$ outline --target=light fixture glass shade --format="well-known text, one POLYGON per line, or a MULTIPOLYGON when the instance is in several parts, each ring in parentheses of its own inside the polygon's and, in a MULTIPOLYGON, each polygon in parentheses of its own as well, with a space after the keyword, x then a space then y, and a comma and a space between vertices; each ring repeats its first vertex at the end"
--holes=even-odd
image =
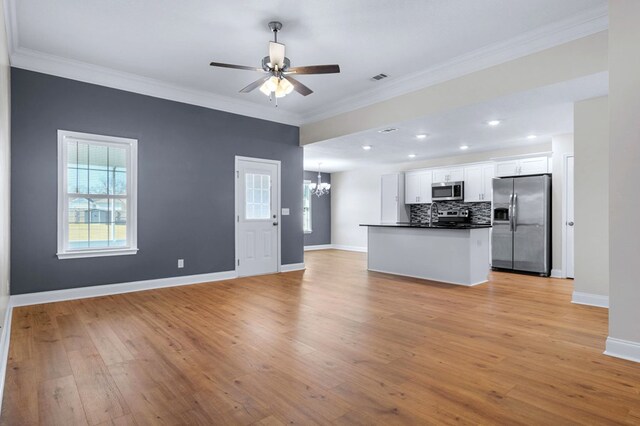
POLYGON ((316 183, 312 183, 309 185, 311 190, 314 191, 316 189, 317 185, 316 183))
POLYGON ((271 92, 275 92, 278 88, 279 84, 279 80, 278 77, 274 76, 272 76, 272 77, 268 79, 266 83, 267 87, 270 91, 271 92))
POLYGON ((268 85, 268 82, 264 82, 266 83, 263 83, 259 90, 264 94, 267 96, 270 96, 271 92, 268 85))
POLYGON ((294 86, 285 78, 282 78, 280 82, 280 85, 284 87, 284 90, 285 94, 289 94, 294 90, 294 86))

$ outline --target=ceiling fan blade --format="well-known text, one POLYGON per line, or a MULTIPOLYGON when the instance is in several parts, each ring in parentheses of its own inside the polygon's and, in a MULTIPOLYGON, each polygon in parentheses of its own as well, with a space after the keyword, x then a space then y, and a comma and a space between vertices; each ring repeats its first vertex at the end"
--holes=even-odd
POLYGON ((308 96, 314 92, 312 90, 289 75, 285 78, 294 86, 294 90, 304 96, 308 96))
POLYGON ((274 67, 277 65, 279 69, 282 69, 283 67, 285 56, 285 45, 280 43, 274 42, 270 42, 269 47, 269 53, 271 66, 274 67))
POLYGON ((286 71, 288 73, 303 74, 321 74, 340 73, 340 68, 338 64, 334 65, 317 65, 297 67, 288 68, 286 71))
POLYGON ((251 83, 242 89, 241 88, 240 93, 248 93, 252 91, 260 86, 271 77, 269 75, 265 77, 263 77, 251 83))
POLYGON ((255 71, 260 71, 262 72, 265 71, 261 68, 246 66, 230 64, 214 62, 211 62, 210 65, 211 66, 227 68, 244 70, 255 71))

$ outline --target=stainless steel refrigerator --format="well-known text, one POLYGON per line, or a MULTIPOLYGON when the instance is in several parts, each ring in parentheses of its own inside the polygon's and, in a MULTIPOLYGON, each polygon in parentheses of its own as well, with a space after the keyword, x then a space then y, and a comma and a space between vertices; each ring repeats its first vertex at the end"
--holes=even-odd
POLYGON ((534 273, 549 277, 551 266, 551 175, 546 175, 531 176, 493 179, 493 204, 492 215, 493 219, 492 240, 492 267, 495 268, 534 273))

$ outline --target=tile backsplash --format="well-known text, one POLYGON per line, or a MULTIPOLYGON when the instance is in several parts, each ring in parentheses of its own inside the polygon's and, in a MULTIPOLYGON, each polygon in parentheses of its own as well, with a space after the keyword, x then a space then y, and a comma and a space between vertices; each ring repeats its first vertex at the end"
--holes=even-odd
MULTIPOLYGON (((438 209, 439 211, 465 208, 469 209, 471 223, 478 224, 487 224, 491 223, 491 202, 470 202, 468 203, 456 201, 443 201, 437 203, 438 209)), ((431 204, 412 204, 410 207, 410 221, 420 223, 429 223, 431 215, 431 204)), ((437 222, 437 217, 433 219, 437 222)))

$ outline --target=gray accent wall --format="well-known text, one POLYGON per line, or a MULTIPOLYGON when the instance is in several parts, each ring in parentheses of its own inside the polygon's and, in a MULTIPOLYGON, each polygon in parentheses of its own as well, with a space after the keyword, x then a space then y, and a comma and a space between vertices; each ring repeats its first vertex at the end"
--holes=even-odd
POLYGON ((282 216, 282 264, 303 263, 302 198, 303 152, 299 144, 299 127, 291 126, 28 71, 14 68, 11 73, 12 111, 11 182, 11 293, 16 294, 234 270, 234 159, 236 155, 281 160, 282 208, 290 208, 290 216, 282 216), (56 256, 57 242, 57 129, 138 139, 138 255, 58 260, 56 256), (185 268, 177 269, 177 258, 185 259, 185 268))
MULTIPOLYGON (((304 234, 304 246, 310 246, 331 244, 331 193, 318 197, 312 194, 311 208, 312 232, 304 234)), ((309 171, 304 171, 304 180, 310 180, 317 183, 317 172, 309 171)), ((331 183, 331 175, 328 173, 321 173, 322 182, 331 183)))

